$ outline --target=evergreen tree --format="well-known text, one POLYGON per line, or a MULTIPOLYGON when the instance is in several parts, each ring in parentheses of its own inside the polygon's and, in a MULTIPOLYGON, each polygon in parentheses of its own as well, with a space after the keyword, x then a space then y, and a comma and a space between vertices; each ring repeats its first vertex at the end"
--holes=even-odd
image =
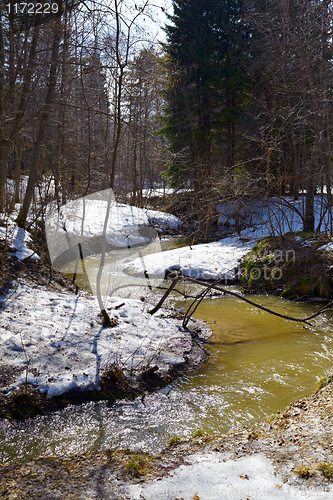
POLYGON ((236 132, 235 125, 245 102, 246 74, 241 68, 245 50, 246 33, 241 16, 241 0, 173 0, 174 13, 170 18, 173 24, 166 26, 167 42, 164 47, 166 53, 169 72, 169 79, 165 96, 167 104, 165 110, 165 126, 163 131, 169 140, 173 158, 169 166, 167 175, 175 186, 190 182, 200 190, 213 173, 212 165, 223 162, 222 167, 234 166, 236 145, 236 132))

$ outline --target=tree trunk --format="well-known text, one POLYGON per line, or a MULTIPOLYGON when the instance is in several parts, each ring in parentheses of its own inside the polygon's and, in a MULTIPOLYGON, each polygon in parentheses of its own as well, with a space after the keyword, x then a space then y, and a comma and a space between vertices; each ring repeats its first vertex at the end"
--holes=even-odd
POLYGON ((9 154, 12 148, 12 143, 8 140, 2 137, 0 145, 0 213, 3 212, 5 205, 5 191, 7 172, 7 162, 9 154))
POLYGON ((306 193, 305 206, 305 213, 303 229, 304 232, 314 232, 315 228, 314 205, 315 183, 315 170, 313 167, 309 172, 307 183, 306 193))
POLYGON ((17 145, 15 148, 15 193, 14 197, 15 203, 20 203, 20 185, 21 171, 22 153, 20 147, 17 145))

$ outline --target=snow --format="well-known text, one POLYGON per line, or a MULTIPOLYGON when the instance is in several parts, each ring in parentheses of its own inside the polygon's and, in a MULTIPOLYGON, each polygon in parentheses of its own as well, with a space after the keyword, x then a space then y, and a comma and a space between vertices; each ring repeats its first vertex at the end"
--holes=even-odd
MULTIPOLYGON (((101 368, 109 362, 116 361, 126 369, 130 369, 129 363, 137 363, 139 367, 156 356, 161 370, 167 370, 171 364, 183 362, 182 354, 174 354, 169 347, 174 340, 185 335, 175 321, 149 315, 145 304, 134 298, 109 297, 109 307, 126 302, 115 314, 118 326, 108 329, 101 328, 96 321, 98 309, 94 298, 86 296, 74 296, 68 293, 52 292, 43 288, 32 288, 20 281, 12 295, 3 298, 0 331, 1 344, 0 351, 2 358, 9 364, 27 367, 12 387, 27 380, 51 397, 74 389, 85 390, 98 387, 101 368)), ((69 203, 63 207, 60 213, 54 211, 47 219, 48 240, 52 261, 68 247, 68 236, 75 242, 93 239, 103 235, 108 199, 111 203, 109 219, 106 232, 106 239, 113 247, 126 249, 130 244, 149 245, 155 236, 140 230, 153 220, 161 226, 177 227, 179 220, 173 215, 116 203, 111 192, 107 190, 69 203)), ((259 211, 262 224, 256 229, 248 227, 238 236, 233 236, 214 242, 175 249, 161 253, 160 247, 155 247, 155 253, 134 258, 129 262, 121 262, 128 277, 142 272, 143 265, 149 276, 157 276, 162 280, 166 271, 179 270, 182 274, 193 278, 210 280, 223 277, 232 279, 239 261, 252 247, 259 238, 267 235, 269 229, 265 215, 265 206, 256 204, 256 219, 252 213, 252 221, 256 220, 259 224, 259 211)), ((0 238, 6 232, 19 260, 34 255, 27 245, 31 239, 28 233, 16 226, 13 219, 8 219, 7 228, 0 228, 0 238)), ((333 243, 320 248, 333 249, 333 243)), ((278 213, 274 216, 277 222, 278 213)), ((292 218, 288 224, 292 226, 292 218)))
POLYGON ((48 245, 52 261, 54 260, 71 246, 74 247, 80 242, 102 236, 104 231, 104 221, 107 213, 108 203, 110 203, 110 211, 107 223, 106 234, 106 241, 113 246, 119 248, 125 248, 140 243, 144 240, 137 230, 141 226, 148 226, 149 220, 145 212, 139 208, 128 205, 117 204, 114 200, 111 190, 106 190, 109 192, 96 193, 96 197, 92 199, 92 195, 69 202, 61 208, 59 213, 56 211, 52 212, 48 217, 45 223, 48 245))
MULTIPOLYGON (((110 363, 115 363, 125 370, 138 372, 149 363, 157 364, 160 371, 167 371, 170 367, 184 362, 184 351, 173 349, 176 342, 189 342, 189 334, 179 327, 179 321, 148 314, 146 303, 134 298, 110 297, 109 304, 112 308, 111 315, 119 324, 106 330, 96 321, 98 308, 94 297, 51 291, 43 287, 33 288, 22 281, 16 281, 14 289, 1 298, 0 351, 2 362, 12 366, 23 367, 22 371, 7 389, 8 393, 25 381, 30 382, 49 398, 73 390, 98 389, 102 370, 110 363)), ((168 476, 144 483, 127 486, 124 491, 132 500, 149 499, 173 500, 177 497, 190 500, 197 494, 201 500, 222 498, 226 500, 254 499, 273 500, 313 499, 324 500, 332 498, 332 486, 327 485, 327 491, 319 491, 311 487, 304 488, 284 483, 274 470, 273 463, 263 455, 255 454, 232 461, 222 453, 207 453, 189 456, 189 464, 184 464, 172 471, 168 476)), ((239 260, 250 250, 257 240, 270 235, 302 230, 302 220, 292 207, 303 213, 304 201, 301 197, 299 201, 271 199, 270 203, 271 213, 263 202, 257 202, 241 209, 241 221, 244 227, 241 233, 215 242, 144 255, 144 264, 149 276, 164 275, 167 270, 179 270, 183 275, 199 279, 233 278, 239 260)), ((108 201, 105 195, 93 195, 67 204, 60 213, 54 212, 47 219, 48 242, 53 261, 68 248, 67 235, 71 238, 73 247, 81 241, 103 236, 104 222, 108 201)), ((106 234, 107 243, 117 248, 149 244, 153 236, 139 230, 153 222, 160 227, 178 228, 181 222, 173 215, 116 203, 112 197, 111 209, 106 234)), ((10 245, 15 248, 16 256, 21 260, 34 254, 27 246, 30 240, 28 233, 16 227, 12 218, 6 228, 0 228, 0 239, 8 233, 10 245)), ((124 269, 129 276, 142 272, 142 256, 124 264, 124 269)), ((236 207, 221 206, 220 222, 234 224, 236 207)), ((320 221, 319 201, 316 197, 316 226, 320 221)), ((333 243, 329 243, 318 250, 333 250, 333 243)), ((327 213, 323 220, 323 229, 328 222, 327 213)))
POLYGON ((145 197, 149 198, 156 197, 162 197, 166 195, 170 195, 175 193, 179 193, 188 192, 191 190, 187 189, 182 189, 166 188, 160 187, 162 188, 150 188, 142 189, 142 196, 145 197))
POLYGON ((161 229, 166 229, 168 228, 177 229, 182 225, 182 221, 177 217, 171 214, 163 212, 147 209, 142 209, 145 211, 150 223, 154 223, 158 225, 161 229))
POLYGON ((332 498, 333 492, 332 486, 328 486, 326 491, 320 491, 310 486, 299 487, 284 483, 274 470, 272 462, 262 454, 255 454, 235 460, 227 460, 222 453, 197 455, 188 456, 190 464, 182 465, 170 473, 168 477, 161 478, 142 484, 128 486, 125 491, 130 495, 131 500, 173 500, 178 497, 187 500, 193 500, 195 494, 202 500, 220 499, 227 500, 239 500, 243 499, 264 500, 294 500, 299 499, 328 500, 332 498))
POLYGON ((82 243, 83 252, 91 252, 90 248, 91 242, 94 238, 94 253, 101 253, 102 238, 105 230, 105 238, 108 245, 113 248, 126 249, 141 245, 146 246, 153 242, 159 241, 156 230, 147 227, 153 222, 163 228, 171 227, 176 228, 181 224, 180 220, 171 214, 138 208, 130 205, 119 204, 115 200, 112 190, 108 189, 69 202, 61 207, 60 211, 54 210, 47 218, 45 226, 49 251, 52 262, 55 266, 56 259, 68 250, 74 250, 76 255, 77 244, 82 243), (107 212, 108 219, 104 228, 107 212), (97 251, 96 244, 100 247, 97 251))
MULTIPOLYGON (((227 279, 234 279, 234 270, 242 257, 251 249, 255 242, 254 240, 244 242, 238 236, 223 239, 219 241, 174 249, 160 254, 152 254, 144 257, 145 266, 150 276, 158 275, 159 276, 164 275, 166 271, 176 270, 180 271, 183 275, 196 279, 212 280, 223 277, 227 279)), ((135 259, 123 269, 124 271, 131 275, 141 272, 142 264, 140 259, 135 259)))
MULTIPOLYGON (((53 176, 43 175, 37 182, 34 191, 34 199, 36 204, 39 205, 45 204, 45 201, 55 194, 55 182, 53 176)), ((22 201, 27 187, 29 176, 25 175, 20 175, 20 198, 22 201)), ((6 192, 12 196, 14 195, 15 191, 15 180, 7 178, 6 183, 6 192)))
MULTIPOLYGON (((177 320, 169 320, 146 313, 148 306, 136 299, 114 297, 108 298, 108 306, 113 307, 118 304, 125 303, 120 309, 109 314, 117 319, 118 325, 110 329, 101 328, 96 321, 99 309, 93 297, 72 295, 68 293, 52 292, 42 287, 32 288, 23 282, 18 282, 12 294, 2 298, 0 333, 0 356, 8 364, 25 368, 8 390, 26 381, 30 382, 49 397, 63 394, 73 389, 85 390, 98 388, 101 369, 109 363, 115 362, 129 371, 133 363, 139 369, 153 360, 161 371, 167 371, 172 365, 185 362, 181 351, 171 348, 179 339, 188 340, 188 333, 181 331, 177 320)), ((198 278, 211 279, 224 274, 231 276, 238 261, 251 247, 235 237, 217 242, 178 249, 162 253, 157 248, 157 253, 136 259, 132 262, 131 267, 142 273, 142 259, 150 276, 164 274, 165 269, 181 267, 184 274, 198 278)), ((107 202, 104 195, 98 198, 88 198, 71 202, 65 206, 60 214, 54 212, 47 220, 48 241, 52 260, 58 257, 68 246, 68 237, 81 242, 83 237, 91 239, 102 235, 107 202)), ((111 200, 111 214, 107 228, 107 241, 121 248, 128 247, 128 234, 135 243, 144 241, 149 244, 151 236, 139 231, 139 226, 146 226, 152 218, 160 224, 178 224, 177 218, 169 214, 118 204, 111 200)), ((18 254, 22 259, 30 237, 25 231, 12 226, 18 254)))
MULTIPOLYGON (((305 210, 305 196, 300 196, 299 200, 295 200, 291 197, 277 198, 271 197, 268 202, 257 200, 250 200, 247 204, 235 203, 221 203, 218 208, 220 214, 219 220, 222 225, 234 225, 238 213, 239 215, 239 221, 242 228, 241 235, 253 238, 262 238, 273 235, 283 235, 289 232, 303 231, 303 221, 301 216, 304 216, 305 210)), ((315 195, 314 203, 315 227, 321 231, 329 231, 329 218, 331 215, 328 210, 323 214, 321 209, 327 205, 327 200, 326 196, 315 195)))
POLYGON ((112 328, 105 329, 97 322, 98 308, 93 297, 80 295, 76 296, 66 292, 54 292, 42 287, 32 288, 23 282, 19 282, 16 289, 1 299, 0 354, 2 362, 12 366, 25 367, 23 371, 7 390, 9 391, 25 381, 30 382, 49 397, 63 394, 73 389, 83 390, 98 389, 101 370, 110 363, 114 362, 123 369, 137 373, 149 363, 158 364, 160 372, 166 371, 173 365, 184 363, 183 350, 174 350, 174 344, 180 340, 186 343, 190 338, 189 333, 180 329, 178 320, 166 319, 148 314, 147 305, 136 299, 110 299, 112 306, 125 304, 109 315, 117 319, 118 325, 112 328))
POLYGON ((324 245, 318 248, 318 250, 327 251, 332 251, 333 249, 333 242, 331 242, 329 243, 324 245))
POLYGON ((7 217, 5 220, 5 227, 0 227, 0 239, 7 241, 7 247, 14 249, 9 253, 12 253, 18 260, 22 261, 28 258, 31 258, 35 260, 39 260, 39 257, 33 250, 28 247, 28 244, 32 242, 32 240, 28 232, 22 228, 18 227, 15 222, 15 218, 16 212, 14 212, 11 217, 7 217))

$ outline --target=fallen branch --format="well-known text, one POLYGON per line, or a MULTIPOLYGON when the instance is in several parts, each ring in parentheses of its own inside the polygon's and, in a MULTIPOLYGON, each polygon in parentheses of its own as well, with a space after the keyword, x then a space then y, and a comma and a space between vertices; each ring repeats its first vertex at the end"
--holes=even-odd
POLYGON ((173 281, 170 286, 164 294, 160 301, 158 303, 152 310, 148 311, 151 315, 155 314, 160 308, 173 289, 176 285, 178 281, 183 277, 181 276, 177 276, 173 281))
POLYGON ((205 290, 199 294, 195 300, 191 304, 185 314, 183 322, 183 326, 185 329, 191 317, 200 303, 210 290, 216 290, 225 294, 228 294, 236 297, 259 309, 281 318, 305 324, 312 326, 309 321, 325 311, 333 305, 333 301, 332 301, 325 305, 312 315, 305 318, 298 318, 291 316, 282 314, 255 302, 245 297, 239 293, 218 286, 218 283, 225 278, 221 278, 212 283, 207 286, 206 282, 184 276, 177 276, 158 303, 149 313, 153 315, 159 310, 179 280, 182 279, 205 287, 205 290), (194 304, 199 299, 199 303, 193 308, 194 304))

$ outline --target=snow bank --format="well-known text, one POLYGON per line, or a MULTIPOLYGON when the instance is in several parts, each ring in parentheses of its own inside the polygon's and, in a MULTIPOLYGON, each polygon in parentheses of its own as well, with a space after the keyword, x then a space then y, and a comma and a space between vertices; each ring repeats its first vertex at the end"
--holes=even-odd
POLYGON ((202 500, 220 499, 229 500, 251 499, 256 500, 295 500, 299 499, 328 500, 332 498, 333 492, 332 486, 328 486, 326 491, 320 491, 310 486, 298 487, 287 484, 277 475, 270 460, 263 455, 256 454, 235 460, 225 460, 222 453, 194 455, 188 459, 191 463, 187 465, 183 465, 172 471, 168 477, 160 478, 146 483, 128 486, 125 490, 132 500, 173 500, 178 497, 187 500, 193 500, 196 494, 202 500))
POLYGON ((72 201, 61 207, 60 211, 54 211, 48 217, 45 225, 49 250, 52 261, 70 248, 77 247, 78 243, 102 237, 104 232, 104 225, 109 203, 110 208, 105 235, 106 241, 115 248, 125 248, 144 242, 145 238, 140 235, 139 231, 139 227, 149 225, 149 219, 144 211, 133 206, 117 204, 114 200, 111 189, 105 192, 97 193, 72 201))
MULTIPOLYGON (((233 279, 235 274, 234 270, 237 266, 241 258, 251 249, 255 242, 250 240, 246 242, 242 241, 243 240, 236 236, 205 244, 200 244, 190 247, 188 246, 167 251, 160 254, 152 254, 144 257, 145 266, 151 276, 155 275, 162 276, 168 271, 176 270, 180 271, 183 275, 197 279, 211 280, 223 277, 227 279, 233 279)), ((142 270, 142 264, 140 259, 136 259, 124 268, 124 272, 134 275, 142 270)))
POLYGON ((174 228, 181 225, 181 221, 173 215, 167 213, 144 209, 129 205, 120 204, 116 202, 113 196, 112 190, 105 190, 105 191, 94 193, 85 197, 74 200, 61 207, 60 212, 54 210, 48 217, 46 223, 46 229, 48 233, 55 232, 59 237, 64 232, 70 237, 78 239, 86 239, 99 237, 103 235, 105 219, 109 202, 110 208, 106 230, 106 239, 109 244, 115 247, 122 248, 142 243, 142 236, 138 231, 139 227, 148 226, 152 221, 163 228, 170 227, 174 228))
POLYGON ((157 188, 147 188, 142 190, 142 196, 147 198, 158 197, 162 197, 166 195, 170 195, 176 193, 190 192, 190 189, 184 189, 166 188, 160 187, 162 188, 155 187, 157 188))
POLYGON ((148 218, 150 222, 155 224, 157 225, 162 229, 169 229, 167 228, 177 229, 182 225, 182 221, 177 217, 174 215, 168 213, 157 211, 146 209, 144 209, 148 218))
POLYGON ((127 249, 137 247, 146 247, 153 243, 160 243, 155 228, 148 227, 153 222, 161 227, 178 227, 181 223, 178 218, 170 214, 149 210, 142 209, 129 205, 119 204, 115 200, 112 190, 108 189, 72 201, 61 207, 60 211, 55 210, 48 216, 45 226, 48 246, 52 262, 55 266, 58 257, 69 252, 72 259, 76 258, 78 245, 81 244, 84 257, 93 253, 102 253, 102 246, 105 238, 108 250, 117 249, 127 249))
POLYGON ((191 340, 190 334, 178 326, 179 321, 151 315, 147 313, 147 306, 139 300, 110 298, 111 306, 123 304, 112 316, 119 324, 113 328, 104 329, 97 323, 98 307, 93 298, 86 296, 75 296, 65 292, 53 292, 42 287, 33 288, 21 282, 12 294, 1 298, 0 353, 2 362, 8 365, 22 367, 24 370, 7 390, 11 390, 26 380, 50 397, 62 394, 74 389, 81 390, 98 389, 101 371, 107 364, 115 362, 120 367, 126 370, 134 369, 136 374, 148 363, 159 366, 159 372, 165 372, 177 365, 185 363, 184 352, 188 351, 191 340))
POLYGON ((324 245, 318 248, 317 250, 330 251, 332 251, 333 249, 333 242, 331 242, 329 243, 324 245))

